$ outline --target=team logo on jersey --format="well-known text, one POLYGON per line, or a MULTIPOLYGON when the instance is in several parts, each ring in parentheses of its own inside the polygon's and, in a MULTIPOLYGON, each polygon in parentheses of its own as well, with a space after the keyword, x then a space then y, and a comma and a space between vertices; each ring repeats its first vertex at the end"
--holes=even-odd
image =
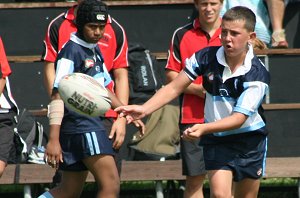
POLYGON ((100 72, 101 70, 100 66, 96 66, 95 69, 97 72, 100 72))
POLYGON ((214 74, 212 72, 207 75, 208 76, 208 80, 211 81, 215 80, 214 79, 214 74))
POLYGON ((90 68, 94 66, 95 65, 95 61, 92 59, 89 58, 85 59, 85 68, 90 68))

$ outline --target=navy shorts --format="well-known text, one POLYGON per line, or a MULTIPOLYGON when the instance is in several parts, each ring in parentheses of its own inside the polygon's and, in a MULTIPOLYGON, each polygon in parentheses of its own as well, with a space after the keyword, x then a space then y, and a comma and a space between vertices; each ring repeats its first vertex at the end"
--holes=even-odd
MULTIPOLYGON (((193 141, 187 141, 180 138, 180 144, 182 163, 182 174, 188 176, 196 176, 206 174, 204 159, 203 154, 203 148, 200 144, 199 146, 200 139, 193 141)), ((195 124, 180 124, 180 130, 181 136, 185 129, 192 126, 195 124)))
POLYGON ((82 161, 84 159, 91 156, 98 155, 114 155, 114 152, 112 148, 112 141, 108 137, 105 131, 90 132, 78 134, 65 134, 61 133, 60 138, 60 143, 62 148, 63 154, 63 163, 60 163, 59 168, 60 170, 69 171, 82 171, 87 170, 87 168, 82 161))
POLYGON ((265 165, 267 146, 267 138, 265 135, 257 134, 253 134, 253 136, 250 132, 244 135, 231 135, 236 137, 231 140, 233 141, 225 141, 225 143, 218 142, 218 144, 210 144, 204 145, 204 155, 206 170, 231 170, 233 173, 233 180, 236 182, 240 181, 245 178, 258 179, 264 175, 265 169, 265 165))

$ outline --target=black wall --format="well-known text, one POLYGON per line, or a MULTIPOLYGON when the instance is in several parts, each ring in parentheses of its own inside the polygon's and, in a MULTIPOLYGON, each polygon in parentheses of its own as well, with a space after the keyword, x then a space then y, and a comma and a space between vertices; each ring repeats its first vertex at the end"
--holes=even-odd
MULTIPOLYGON (((182 25, 188 22, 193 9, 193 5, 158 5, 136 6, 111 6, 110 9, 111 15, 125 28, 129 42, 142 42, 153 51, 167 51, 173 31, 180 25, 182 25)), ((24 55, 41 54, 44 36, 46 32, 48 23, 57 15, 68 8, 27 8, 25 9, 2 9, 0 12, 0 34, 2 35, 6 49, 8 55, 24 55)))

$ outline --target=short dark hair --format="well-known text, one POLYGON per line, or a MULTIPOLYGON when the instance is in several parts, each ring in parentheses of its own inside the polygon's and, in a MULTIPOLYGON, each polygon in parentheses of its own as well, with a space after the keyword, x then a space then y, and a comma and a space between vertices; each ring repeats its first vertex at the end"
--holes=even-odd
POLYGON ((222 20, 227 21, 232 21, 241 20, 245 21, 245 27, 249 32, 253 32, 255 28, 256 21, 256 17, 252 10, 246 7, 242 6, 235 6, 237 7, 233 7, 230 9, 223 15, 222 20))

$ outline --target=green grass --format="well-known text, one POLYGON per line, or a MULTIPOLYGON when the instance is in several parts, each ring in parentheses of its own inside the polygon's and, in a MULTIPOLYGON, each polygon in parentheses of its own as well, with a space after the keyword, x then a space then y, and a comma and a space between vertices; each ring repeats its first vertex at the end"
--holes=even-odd
POLYGON ((297 179, 289 178, 274 178, 270 179, 262 179, 261 181, 261 185, 259 186, 266 187, 285 187, 296 186, 298 185, 298 181, 297 179))
MULTIPOLYGON (((297 190, 298 180, 291 178, 275 178, 271 179, 261 179, 261 186, 258 198, 292 198, 297 197, 297 190), (276 187, 274 189, 271 187, 276 187)), ((138 195, 144 191, 150 192, 155 191, 155 181, 136 181, 134 182, 121 182, 121 192, 132 191, 136 191, 137 193, 134 197, 152 198, 152 195, 138 195)), ((23 193, 23 185, 0 185, 0 198, 2 193, 23 193)), ((86 191, 93 192, 97 191, 97 186, 93 183, 86 183, 84 190, 86 191)), ((209 185, 206 179, 204 186, 206 193, 205 197, 208 197, 209 185)), ((162 183, 165 190, 167 184, 166 180, 162 183)), ((176 187, 180 186, 177 180, 175 183, 176 187)), ((47 185, 44 186, 47 187, 47 185)))

